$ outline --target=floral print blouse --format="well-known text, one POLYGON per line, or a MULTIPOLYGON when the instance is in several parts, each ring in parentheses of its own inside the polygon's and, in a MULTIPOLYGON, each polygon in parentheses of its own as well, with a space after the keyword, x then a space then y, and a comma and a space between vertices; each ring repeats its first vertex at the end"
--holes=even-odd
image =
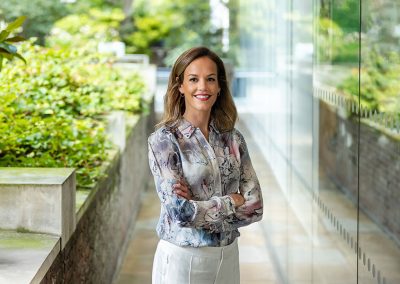
POLYGON ((182 118, 173 126, 163 126, 149 136, 148 140, 149 160, 150 169, 154 177, 157 193, 161 201, 161 210, 160 217, 157 227, 157 232, 160 238, 180 246, 200 247, 205 246, 224 246, 232 243, 239 234, 238 228, 260 220, 263 213, 263 204, 261 191, 258 179, 252 166, 246 143, 241 133, 237 129, 227 132, 220 132, 211 120, 208 142, 200 130, 182 118), (178 180, 188 184, 193 200, 189 201, 173 192, 173 186, 178 180), (240 192, 246 201, 242 206, 235 208, 233 200, 228 194, 240 192))

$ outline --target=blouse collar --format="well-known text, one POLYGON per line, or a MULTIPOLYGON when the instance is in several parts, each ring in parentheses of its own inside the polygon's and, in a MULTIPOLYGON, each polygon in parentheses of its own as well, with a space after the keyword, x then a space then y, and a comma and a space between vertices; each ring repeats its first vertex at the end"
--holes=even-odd
MULTIPOLYGON (((178 128, 182 135, 186 137, 186 138, 190 138, 197 128, 184 118, 182 117, 178 123, 178 128)), ((216 126, 215 123, 215 121, 212 117, 209 126, 210 129, 218 134, 220 133, 220 132, 216 126)))

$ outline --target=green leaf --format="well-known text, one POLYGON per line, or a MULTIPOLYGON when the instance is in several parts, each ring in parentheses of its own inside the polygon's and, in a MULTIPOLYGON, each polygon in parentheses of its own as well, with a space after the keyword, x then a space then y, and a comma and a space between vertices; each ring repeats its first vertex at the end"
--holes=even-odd
POLYGON ((0 50, 2 49, 9 53, 14 54, 17 52, 17 48, 14 46, 10 44, 4 43, 5 42, 1 43, 0 41, 0 50))
POLYGON ((0 50, 0 55, 8 59, 8 60, 12 60, 13 56, 13 55, 7 52, 1 51, 1 48, 0 50))
POLYGON ((11 23, 7 26, 6 31, 10 32, 21 26, 24 22, 26 18, 26 16, 21 16, 19 17, 15 20, 15 21, 11 23))
POLYGON ((15 53, 14 56, 15 56, 21 60, 26 64, 27 63, 24 57, 21 57, 23 56, 18 53, 15 53))
POLYGON ((0 48, 0 52, 4 54, 9 54, 10 56, 10 53, 6 50, 2 48, 0 48))
POLYGON ((6 31, 7 30, 2 30, 0 33, 0 42, 4 41, 8 36, 9 36, 10 32, 6 31))
POLYGON ((14 36, 16 37, 12 37, 5 40, 5 42, 19 42, 27 40, 23 37, 21 36, 14 36))

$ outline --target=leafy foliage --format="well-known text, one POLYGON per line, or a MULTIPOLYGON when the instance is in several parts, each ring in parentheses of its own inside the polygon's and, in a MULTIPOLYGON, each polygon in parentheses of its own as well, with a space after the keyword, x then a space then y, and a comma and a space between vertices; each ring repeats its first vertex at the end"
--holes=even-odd
POLYGON ((13 45, 13 43, 20 42, 25 40, 23 37, 10 35, 13 31, 21 26, 25 20, 25 16, 21 16, 13 22, 8 25, 4 30, 0 30, 0 70, 1 72, 4 58, 11 60, 15 57, 16 57, 20 59, 25 62, 26 62, 24 58, 17 52, 17 47, 13 45))
POLYGON ((222 54, 222 38, 221 31, 213 29, 211 22, 211 10, 209 1, 186 0, 172 1, 174 0, 156 1, 140 1, 135 1, 134 12, 133 19, 134 31, 130 34, 124 34, 123 39, 127 44, 127 48, 129 52, 138 53, 153 54, 152 48, 157 47, 162 48, 170 54, 166 60, 166 64, 170 65, 183 50, 198 45, 204 45, 212 47, 214 51, 222 54))
POLYGON ((137 31, 125 39, 129 44, 131 46, 130 51, 137 53, 141 53, 151 55, 151 47, 157 45, 161 45, 163 41, 168 35, 170 33, 170 29, 169 25, 165 23, 162 19, 152 16, 144 16, 140 17, 136 17, 135 24, 137 31))
POLYGON ((116 8, 120 8, 126 5, 132 5, 132 0, 87 0, 83 1, 75 1, 74 3, 70 4, 70 8, 73 12, 74 14, 78 14, 91 9, 94 8, 103 9, 116 8))
POLYGON ((4 113, 1 117, 0 130, 2 137, 0 144, 0 166, 27 167, 73 167, 77 168, 77 173, 78 187, 83 188, 92 187, 100 174, 99 165, 107 159, 105 146, 104 124, 92 119, 74 119, 70 116, 47 117, 31 116, 28 117, 24 114, 16 114, 11 118, 4 113))
POLYGON ((24 24, 23 35, 25 38, 36 37, 39 39, 39 43, 44 44, 44 39, 51 29, 54 22, 69 13, 68 7, 60 1, 38 0, 8 0, 4 1, 0 1, 0 19, 2 18, 8 22, 12 21, 24 14, 27 18, 24 24))
POLYGON ((138 75, 132 74, 125 74, 113 67, 112 63, 100 55, 87 53, 75 50, 57 50, 24 44, 21 48, 30 64, 24 68, 10 68, 10 64, 5 64, 0 81, 0 155, 0 166, 41 167, 77 167, 77 178, 79 188, 91 188, 100 176, 100 165, 107 160, 107 151, 111 146, 107 139, 105 131, 106 122, 105 115, 115 109, 125 110, 134 113, 142 112, 144 104, 140 96, 144 91, 144 85, 138 75))
MULTIPOLYGON (((388 53, 385 57, 373 50, 371 50, 366 57, 365 61, 361 70, 361 104, 373 111, 389 113, 396 113, 400 116, 400 86, 398 83, 398 75, 400 72, 400 56, 394 52, 388 53)), ((358 69, 338 87, 341 91, 354 100, 358 101, 358 69)))
POLYGON ((319 18, 318 21, 318 39, 317 37, 318 43, 318 61, 329 61, 338 54, 339 47, 343 40, 343 32, 341 28, 334 22, 328 18, 319 18))
POLYGON ((315 22, 318 24, 318 59, 322 62, 330 62, 334 64, 343 63, 357 63, 359 58, 358 53, 358 34, 360 27, 360 18, 359 11, 360 5, 359 0, 338 0, 333 4, 329 1, 321 1, 319 13, 319 20, 315 22))
POLYGON ((358 64, 358 33, 344 33, 341 27, 334 21, 328 18, 320 18, 315 22, 318 23, 318 32, 317 34, 318 46, 317 54, 319 62, 344 63, 349 63, 358 64))
MULTIPOLYGON (((333 21, 346 33, 350 33, 359 31, 360 17, 359 12, 360 4, 360 0, 335 0, 334 2, 330 1, 320 1, 320 18, 329 18, 333 21)), ((366 3, 362 3, 365 5, 366 3)))
POLYGON ((363 6, 362 20, 360 24, 360 0, 337 0, 333 6, 331 2, 321 2, 318 38, 318 59, 322 62, 328 62, 332 64, 349 64, 355 66, 351 75, 336 87, 346 96, 355 101, 360 100, 361 105, 373 111, 396 114, 400 117, 400 88, 398 82, 398 75, 400 71, 400 61, 398 41, 393 32, 393 21, 382 14, 384 4, 378 2, 368 1, 363 6), (361 70, 358 69, 358 62, 361 58, 361 70), (361 38, 362 55, 359 55, 361 38), (359 91, 359 79, 361 88, 359 91))
POLYGON ((56 22, 52 31, 51 36, 47 38, 47 45, 51 47, 60 48, 78 48, 87 50, 92 52, 96 51, 98 42, 103 41, 115 41, 120 40, 118 29, 121 21, 124 19, 124 15, 120 9, 102 10, 95 8, 88 10, 86 14, 74 14, 67 16, 56 22))

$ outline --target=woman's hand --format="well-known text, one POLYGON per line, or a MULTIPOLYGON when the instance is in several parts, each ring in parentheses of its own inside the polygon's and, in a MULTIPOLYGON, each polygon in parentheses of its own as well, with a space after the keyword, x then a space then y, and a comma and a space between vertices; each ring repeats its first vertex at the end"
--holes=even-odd
POLYGON ((192 200, 193 199, 190 191, 187 185, 181 181, 179 181, 179 182, 173 185, 174 190, 172 191, 175 193, 179 196, 180 196, 188 200, 192 200))
POLYGON ((241 194, 237 193, 233 194, 230 194, 230 196, 233 200, 235 205, 235 207, 239 207, 243 205, 245 203, 245 199, 244 198, 241 194))

